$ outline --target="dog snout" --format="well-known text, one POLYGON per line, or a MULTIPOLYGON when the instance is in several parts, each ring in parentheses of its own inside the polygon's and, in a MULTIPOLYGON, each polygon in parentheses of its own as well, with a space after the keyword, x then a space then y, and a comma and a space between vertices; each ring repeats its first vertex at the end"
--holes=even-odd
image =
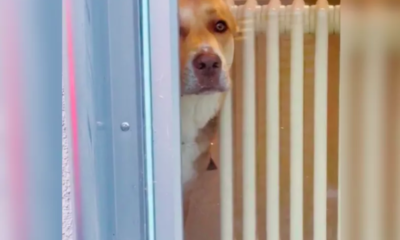
POLYGON ((207 87, 212 87, 219 82, 219 78, 221 73, 221 59, 218 55, 213 52, 208 50, 209 51, 203 51, 199 53, 194 57, 193 62, 194 72, 198 80, 200 85, 207 87))

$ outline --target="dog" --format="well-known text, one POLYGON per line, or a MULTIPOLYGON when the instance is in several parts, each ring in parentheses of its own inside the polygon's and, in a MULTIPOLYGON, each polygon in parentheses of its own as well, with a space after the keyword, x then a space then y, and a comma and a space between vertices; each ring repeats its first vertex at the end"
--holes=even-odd
POLYGON ((199 163, 209 156, 210 144, 217 131, 218 116, 226 94, 231 88, 230 68, 233 62, 234 52, 234 38, 237 31, 237 25, 227 3, 223 0, 179 0, 179 24, 180 70, 180 101, 181 135, 182 177, 184 201, 184 219, 186 219, 188 204, 188 194, 191 189, 191 185, 201 171, 206 169, 199 169, 199 163))

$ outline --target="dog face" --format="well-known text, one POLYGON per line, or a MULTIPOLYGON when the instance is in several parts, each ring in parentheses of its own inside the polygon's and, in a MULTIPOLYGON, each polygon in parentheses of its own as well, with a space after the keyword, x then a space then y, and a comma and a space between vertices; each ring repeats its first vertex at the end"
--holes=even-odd
POLYGON ((229 70, 233 62, 234 48, 234 35, 236 32, 236 24, 227 4, 224 0, 180 0, 179 5, 180 37, 180 71, 181 95, 206 95, 216 93, 221 93, 229 90, 230 84, 229 70))

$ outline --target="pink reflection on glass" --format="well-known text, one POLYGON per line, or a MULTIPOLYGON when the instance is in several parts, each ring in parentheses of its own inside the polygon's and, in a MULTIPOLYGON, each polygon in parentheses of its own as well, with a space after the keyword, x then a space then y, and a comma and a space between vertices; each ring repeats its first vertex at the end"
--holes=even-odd
POLYGON ((73 31, 72 8, 72 0, 64 0, 64 5, 66 8, 66 34, 67 48, 68 70, 69 93, 70 105, 71 126, 72 132, 72 151, 73 165, 74 187, 75 202, 76 230, 78 240, 82 239, 81 216, 82 218, 81 205, 81 190, 79 159, 78 129, 78 124, 76 92, 75 75, 74 49, 73 42, 73 31))

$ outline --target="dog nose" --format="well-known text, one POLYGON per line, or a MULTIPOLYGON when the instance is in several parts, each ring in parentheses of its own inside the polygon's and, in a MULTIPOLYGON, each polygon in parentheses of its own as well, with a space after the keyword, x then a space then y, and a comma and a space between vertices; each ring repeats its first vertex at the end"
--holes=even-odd
POLYGON ((193 64, 196 70, 200 71, 202 74, 209 73, 211 72, 209 71, 216 71, 220 70, 221 66, 221 60, 217 54, 210 52, 205 52, 197 54, 193 61, 193 64))
POLYGON ((206 85, 207 87, 211 87, 216 84, 218 83, 218 81, 221 71, 221 61, 220 57, 216 54, 210 51, 204 51, 202 52, 197 54, 193 60, 194 73, 199 80, 199 84, 202 85, 206 85))

